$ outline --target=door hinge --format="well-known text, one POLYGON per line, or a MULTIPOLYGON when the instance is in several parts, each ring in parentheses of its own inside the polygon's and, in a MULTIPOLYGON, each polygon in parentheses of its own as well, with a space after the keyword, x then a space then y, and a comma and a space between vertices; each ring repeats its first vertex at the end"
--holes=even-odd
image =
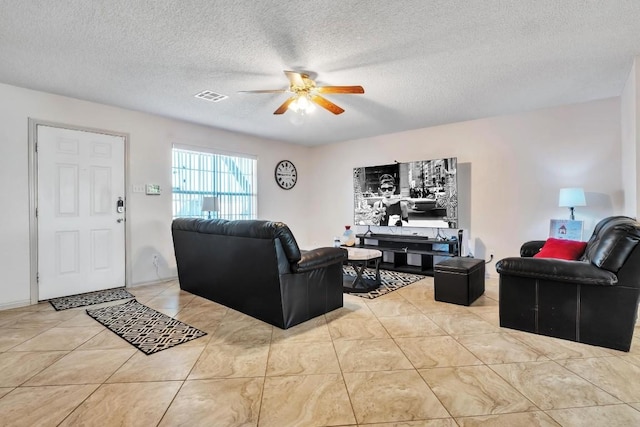
POLYGON ((36 208, 35 211, 35 216, 37 219, 38 215, 38 208, 36 208))
POLYGON ((36 278, 36 283, 39 283, 39 273, 37 273, 36 278))
POLYGON ((35 152, 38 152, 38 144, 36 141, 35 146, 35 152))

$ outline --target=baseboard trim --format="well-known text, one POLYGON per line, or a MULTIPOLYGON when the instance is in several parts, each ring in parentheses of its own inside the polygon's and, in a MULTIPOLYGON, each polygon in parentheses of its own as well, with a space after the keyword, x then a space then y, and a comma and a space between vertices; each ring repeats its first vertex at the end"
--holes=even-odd
POLYGON ((28 300, 24 300, 12 302, 8 303, 0 304, 0 311, 16 308, 19 308, 28 306, 32 305, 30 299, 26 299, 28 300))
POLYGON ((152 281, 141 282, 133 283, 126 287, 128 288, 134 288, 142 286, 159 284, 178 280, 178 276, 177 275, 175 276, 152 281))

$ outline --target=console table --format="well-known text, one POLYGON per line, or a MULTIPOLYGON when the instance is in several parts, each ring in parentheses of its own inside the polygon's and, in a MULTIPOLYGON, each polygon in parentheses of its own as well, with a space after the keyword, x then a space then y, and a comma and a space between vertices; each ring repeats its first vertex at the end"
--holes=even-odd
POLYGON ((374 234, 359 234, 355 236, 359 239, 358 248, 376 249, 384 253, 379 267, 384 269, 432 276, 434 272, 434 257, 450 257, 459 256, 460 246, 458 240, 438 240, 422 236, 408 235, 374 234))

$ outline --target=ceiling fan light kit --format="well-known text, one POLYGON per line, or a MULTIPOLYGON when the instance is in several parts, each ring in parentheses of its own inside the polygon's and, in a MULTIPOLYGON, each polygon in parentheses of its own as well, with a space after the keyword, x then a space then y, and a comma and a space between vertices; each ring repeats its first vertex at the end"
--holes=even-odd
POLYGON ((313 112, 316 108, 314 104, 310 98, 308 94, 304 95, 298 95, 289 105, 288 109, 301 114, 308 114, 313 112))
POLYGON ((316 86, 315 81, 310 78, 308 74, 291 71, 284 71, 290 83, 289 89, 241 91, 251 93, 289 93, 294 94, 284 102, 273 114, 278 115, 283 114, 288 110, 305 115, 315 111, 315 104, 337 115, 344 112, 344 110, 319 94, 364 94, 364 89, 360 86, 316 86))

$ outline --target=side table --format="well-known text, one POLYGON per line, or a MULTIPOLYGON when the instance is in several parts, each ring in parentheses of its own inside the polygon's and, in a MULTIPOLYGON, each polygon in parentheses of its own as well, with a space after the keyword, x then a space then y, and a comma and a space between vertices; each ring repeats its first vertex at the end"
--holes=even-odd
POLYGON ((348 251, 348 264, 352 266, 356 273, 356 277, 348 275, 343 275, 343 286, 344 292, 355 293, 365 293, 377 289, 381 283, 379 268, 380 261, 382 257, 382 252, 378 250, 360 248, 346 247, 342 246, 348 251), (373 261, 375 265, 375 279, 368 279, 362 276, 369 261, 373 261))

